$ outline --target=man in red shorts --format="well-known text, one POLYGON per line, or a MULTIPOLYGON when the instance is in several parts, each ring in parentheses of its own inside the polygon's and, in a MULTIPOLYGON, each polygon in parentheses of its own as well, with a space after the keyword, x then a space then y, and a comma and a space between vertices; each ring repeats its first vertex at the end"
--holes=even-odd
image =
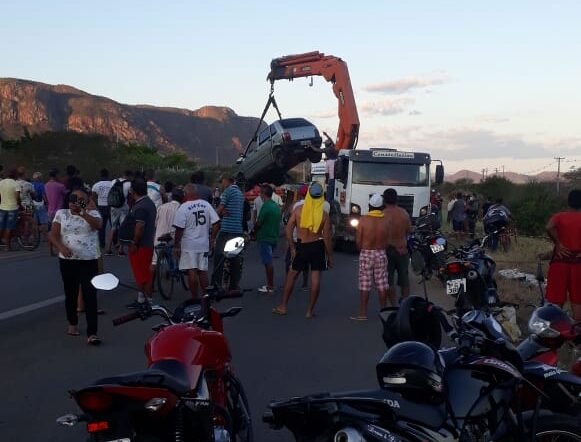
POLYGON ((388 291, 387 268, 388 261, 386 253, 386 249, 388 236, 384 218, 384 198, 379 194, 375 193, 370 196, 368 214, 360 218, 356 233, 356 242, 360 251, 359 262, 359 278, 360 304, 359 315, 349 318, 353 320, 364 321, 368 319, 367 312, 370 291, 374 282, 379 295, 380 308, 386 307, 388 291))
POLYGON ((136 199, 125 222, 134 223, 133 238, 129 245, 129 259, 136 284, 139 290, 137 303, 142 303, 147 300, 151 303, 152 297, 152 280, 151 265, 154 249, 154 245, 156 213, 157 210, 154 203, 147 195, 147 183, 142 179, 135 179, 132 183, 131 191, 136 199))
POLYGON ((555 214, 548 222, 547 231, 554 244, 553 256, 549 267, 547 293, 547 300, 552 303, 562 305, 567 301, 567 295, 572 308, 575 321, 581 321, 581 189, 571 190, 568 196, 569 210, 555 214))

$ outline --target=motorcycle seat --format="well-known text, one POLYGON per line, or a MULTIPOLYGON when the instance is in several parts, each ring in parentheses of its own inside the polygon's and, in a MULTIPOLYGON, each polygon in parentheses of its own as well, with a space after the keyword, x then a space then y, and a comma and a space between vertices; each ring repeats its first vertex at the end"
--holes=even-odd
POLYGON ((192 389, 187 371, 183 364, 174 360, 164 360, 153 364, 149 369, 100 379, 96 381, 93 385, 106 385, 141 386, 164 388, 174 392, 179 395, 187 394, 192 389))

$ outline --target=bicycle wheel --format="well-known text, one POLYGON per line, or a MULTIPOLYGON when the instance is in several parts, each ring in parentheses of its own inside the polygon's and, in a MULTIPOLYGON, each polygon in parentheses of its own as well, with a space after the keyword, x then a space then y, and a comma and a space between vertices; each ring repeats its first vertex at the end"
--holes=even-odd
POLYGON ((171 268, 171 264, 166 253, 165 252, 161 252, 158 257, 156 272, 157 285, 159 290, 162 297, 167 300, 171 299, 173 291, 174 283, 174 279, 171 268))
POLYGON ((19 246, 22 250, 32 251, 38 248, 40 244, 40 230, 36 222, 32 219, 23 219, 19 224, 16 235, 16 239, 19 246))

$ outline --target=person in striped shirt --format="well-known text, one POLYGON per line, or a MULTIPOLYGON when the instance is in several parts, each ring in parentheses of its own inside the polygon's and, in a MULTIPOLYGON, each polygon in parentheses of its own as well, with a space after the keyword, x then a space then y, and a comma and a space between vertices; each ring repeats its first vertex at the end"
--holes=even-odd
MULTIPOLYGON (((217 236, 214 251, 214 267, 218 280, 213 282, 219 284, 222 278, 224 263, 223 252, 226 242, 230 239, 243 235, 243 226, 244 196, 241 190, 235 183, 234 177, 230 176, 223 176, 221 179, 223 190, 217 212, 221 219, 220 229, 217 236)), ((230 280, 228 290, 238 290, 241 277, 241 257, 239 256, 230 261, 230 280)))

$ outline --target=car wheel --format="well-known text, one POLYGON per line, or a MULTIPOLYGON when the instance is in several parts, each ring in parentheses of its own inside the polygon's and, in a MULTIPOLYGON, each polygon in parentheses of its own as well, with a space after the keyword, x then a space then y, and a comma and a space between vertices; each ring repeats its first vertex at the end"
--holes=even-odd
POLYGON ((308 154, 308 159, 309 159, 311 163, 317 163, 321 161, 322 157, 322 152, 315 152, 313 151, 308 154))
POLYGON ((277 167, 282 168, 286 167, 285 166, 285 156, 281 148, 279 147, 278 147, 273 150, 273 158, 275 163, 277 167))

